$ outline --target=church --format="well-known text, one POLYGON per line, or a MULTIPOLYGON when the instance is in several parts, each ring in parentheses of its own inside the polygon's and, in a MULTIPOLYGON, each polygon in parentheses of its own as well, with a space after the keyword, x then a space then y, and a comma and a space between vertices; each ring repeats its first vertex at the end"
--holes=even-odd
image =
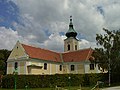
POLYGON ((30 74, 39 75, 43 75, 60 74, 78 74, 95 73, 101 73, 100 67, 96 64, 91 62, 92 58, 93 59, 92 55, 93 51, 94 50, 90 48, 82 49, 80 51, 79 46, 79 39, 76 38, 77 34, 77 33, 74 28, 73 25, 72 21, 72 17, 70 17, 69 29, 68 30, 66 33, 66 37, 67 37, 64 41, 64 52, 60 53, 53 51, 37 47, 29 45, 28 45, 21 43, 18 41, 12 50, 12 51, 9 57, 8 56, 7 65, 7 74, 13 74, 14 71, 17 70, 18 75, 24 74, 25 75, 32 75, 30 74))

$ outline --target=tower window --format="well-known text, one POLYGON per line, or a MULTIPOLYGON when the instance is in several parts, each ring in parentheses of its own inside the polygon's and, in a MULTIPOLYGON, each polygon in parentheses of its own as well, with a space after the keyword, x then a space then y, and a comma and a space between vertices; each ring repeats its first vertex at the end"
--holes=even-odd
POLYGON ((18 62, 15 62, 14 67, 15 71, 18 67, 18 62))
POLYGON ((47 63, 44 63, 44 70, 47 70, 47 63))
POLYGON ((68 43, 68 52, 70 49, 70 45, 68 43))
POLYGON ((77 50, 77 45, 75 45, 75 50, 77 50))
POLYGON ((75 70, 75 66, 73 65, 71 65, 71 71, 74 71, 75 70))
POLYGON ((62 65, 60 65, 59 68, 60 71, 62 71, 62 65))

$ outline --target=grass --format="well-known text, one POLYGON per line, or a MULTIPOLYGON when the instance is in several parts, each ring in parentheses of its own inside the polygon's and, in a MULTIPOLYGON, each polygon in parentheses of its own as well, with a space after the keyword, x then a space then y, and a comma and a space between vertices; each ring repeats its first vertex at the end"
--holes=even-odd
MULTIPOLYGON (((55 88, 32 88, 30 89, 26 89, 29 90, 55 90, 55 88)), ((90 90, 92 88, 88 87, 82 87, 82 90, 90 90)), ((79 89, 79 87, 70 87, 70 90, 75 90, 79 89)), ((0 87, 0 90, 15 90, 13 89, 1 89, 0 87)), ((66 87, 64 88, 69 90, 69 87, 66 87)), ((27 90, 25 89, 16 89, 19 90, 27 90)))

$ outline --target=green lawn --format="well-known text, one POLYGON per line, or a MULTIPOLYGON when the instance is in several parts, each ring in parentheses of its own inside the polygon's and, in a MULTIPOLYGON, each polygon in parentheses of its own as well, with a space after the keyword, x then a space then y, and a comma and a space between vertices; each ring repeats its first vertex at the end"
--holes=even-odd
MULTIPOLYGON (((31 89, 26 89, 29 90, 55 90, 55 88, 33 88, 31 89)), ((70 90, 75 90, 79 89, 79 87, 70 87, 70 90)), ((90 90, 92 88, 86 87, 82 87, 82 90, 90 90)), ((15 90, 13 89, 0 89, 1 90, 15 90)), ((19 90, 27 90, 25 89, 16 89, 19 90)), ((69 90, 69 87, 64 88, 67 89, 69 90)))

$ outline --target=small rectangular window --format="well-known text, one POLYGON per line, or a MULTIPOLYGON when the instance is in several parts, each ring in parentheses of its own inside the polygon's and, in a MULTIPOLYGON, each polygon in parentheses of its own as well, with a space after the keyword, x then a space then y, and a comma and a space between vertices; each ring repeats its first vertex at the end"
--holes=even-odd
POLYGON ((94 64, 90 64, 90 70, 94 70, 94 64))
POLYGON ((74 71, 75 70, 75 66, 73 65, 71 65, 71 71, 74 71))
POLYGON ((44 63, 44 70, 47 70, 47 63, 44 63))

